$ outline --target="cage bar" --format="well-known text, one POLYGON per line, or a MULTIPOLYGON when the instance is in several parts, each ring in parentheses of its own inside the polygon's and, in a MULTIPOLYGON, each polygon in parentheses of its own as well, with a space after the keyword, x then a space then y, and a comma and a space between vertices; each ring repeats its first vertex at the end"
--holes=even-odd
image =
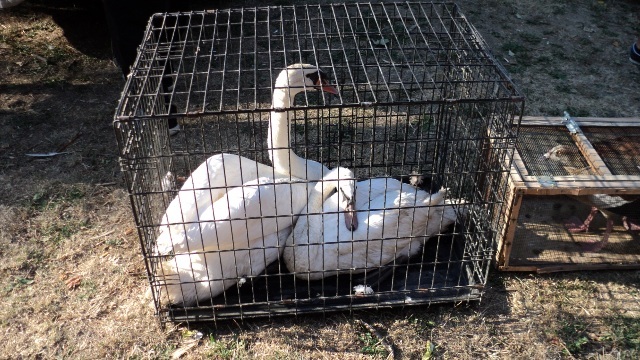
MULTIPOLYGON (((486 282, 506 193, 505 183, 515 143, 524 100, 482 38, 454 3, 406 2, 276 6, 179 13, 156 14, 150 19, 142 45, 117 107, 114 124, 121 159, 156 309, 162 321, 192 322, 283 315, 479 300, 486 282), (258 173, 262 163, 270 167, 268 131, 272 118, 285 115, 290 123, 289 147, 280 148, 333 169, 339 166, 352 170, 358 188, 383 183, 386 190, 418 173, 425 182, 422 188, 405 182, 398 196, 417 197, 446 188, 446 196, 438 203, 400 207, 389 203, 378 209, 364 207, 374 191, 356 198, 358 220, 363 221, 377 211, 390 218, 394 212, 454 211, 454 220, 430 233, 415 233, 404 228, 372 238, 346 240, 345 247, 334 238, 324 238, 323 252, 336 245, 352 263, 307 272, 290 270, 283 253, 313 247, 289 244, 290 235, 271 243, 241 244, 236 236, 231 247, 209 246, 201 228, 208 226, 222 227, 224 222, 242 224, 248 234, 251 223, 266 224, 321 218, 324 226, 342 227, 335 217, 345 210, 270 214, 266 208, 254 216, 202 220, 202 214, 217 214, 198 205, 216 201, 213 194, 255 190, 255 177, 242 177, 235 187, 225 182, 213 184, 214 173, 202 185, 187 189, 194 171, 215 159, 221 159, 223 171, 233 171, 231 160, 240 155, 245 168, 258 173), (289 105, 274 106, 272 97, 279 73, 293 63, 307 63, 322 69, 338 94, 316 91, 309 84, 289 105), (171 231, 171 252, 158 251, 159 238, 164 228, 196 229, 197 240, 180 249, 171 231), (176 286, 180 297, 193 289, 202 289, 190 304, 162 300, 176 286), (231 259, 236 267, 230 272, 202 278, 197 271, 212 272, 224 259, 231 259), (171 204, 178 204, 182 217, 167 224, 162 220, 171 204), (175 137, 168 134, 166 120, 176 117, 182 129, 175 137), (181 260, 188 269, 169 276, 166 271, 181 260), (357 265, 356 249, 363 250, 373 258, 357 265), (241 266, 265 266, 261 271, 241 273, 241 266), (377 245, 389 251, 371 255, 377 245), (226 288, 220 294, 210 289, 216 285, 226 288)), ((300 189, 303 198, 321 179, 277 179, 279 186, 300 189)), ((293 204, 298 198, 293 196, 278 200, 277 205, 293 204)), ((328 263, 331 259, 321 252, 316 258, 328 263)), ((274 170, 266 183, 278 177, 274 170)), ((432 224, 443 221, 430 216, 432 224)))

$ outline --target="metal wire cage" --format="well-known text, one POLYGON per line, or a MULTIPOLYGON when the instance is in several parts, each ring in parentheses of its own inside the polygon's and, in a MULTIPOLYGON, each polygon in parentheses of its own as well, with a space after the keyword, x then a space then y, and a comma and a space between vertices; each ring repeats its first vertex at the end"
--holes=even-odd
POLYGON ((181 13, 157 14, 151 18, 136 61, 117 107, 114 124, 122 166, 131 200, 156 308, 162 321, 199 321, 399 306, 480 299, 492 258, 511 157, 524 102, 503 68, 496 62, 479 34, 453 3, 404 2, 282 6, 181 13), (230 175, 242 168, 253 174, 270 165, 268 128, 274 116, 285 116, 289 122, 287 150, 332 169, 338 166, 350 169, 360 191, 356 203, 359 226, 370 231, 362 239, 329 237, 327 228, 340 229, 343 209, 314 211, 310 205, 312 189, 327 179, 280 178, 279 184, 289 187, 287 197, 274 202, 258 201, 257 214, 220 219, 211 204, 221 201, 228 214, 234 206, 231 193, 239 192, 245 196, 261 184, 273 185, 276 171, 259 180, 240 172, 235 179, 230 175), (272 99, 278 74, 293 63, 308 63, 321 69, 338 90, 336 95, 307 89, 286 106, 274 106, 272 99), (294 232, 303 219, 323 226, 320 248, 301 244, 297 239, 317 235, 308 229, 294 232), (296 262, 319 262, 319 270, 292 270, 284 255, 302 250, 296 262), (397 205, 402 199, 436 194, 442 185, 447 195, 438 201, 397 205), (372 225, 374 213, 399 225, 375 237, 372 225), (391 198, 392 187, 413 174, 423 174, 424 186, 400 185, 399 197, 391 198), (373 209, 373 182, 380 183, 390 200, 373 209), (159 239, 168 226, 180 229, 170 236, 168 252, 158 252, 159 239), (272 214, 270 209, 302 199, 308 207, 272 214), (231 223, 237 225, 230 240, 210 234, 231 223), (449 222, 431 215, 417 223, 418 211, 453 214, 449 222), (168 118, 178 118, 182 130, 177 135, 169 136, 168 118), (275 234, 264 231, 268 224, 281 222, 292 225, 275 234), (190 228, 197 234, 186 247, 176 245, 190 228), (177 204, 178 220, 164 221, 172 204, 177 204), (212 159, 232 159, 243 156, 239 164, 223 160, 215 172, 212 159), (257 225, 260 241, 247 242, 248 234, 257 225), (205 169, 204 182, 194 184, 199 165, 205 169), (414 230, 428 227, 429 222, 440 225, 430 232, 414 230), (340 265, 329 265, 337 257, 343 257, 340 265), (206 237, 217 237, 215 246, 206 237))

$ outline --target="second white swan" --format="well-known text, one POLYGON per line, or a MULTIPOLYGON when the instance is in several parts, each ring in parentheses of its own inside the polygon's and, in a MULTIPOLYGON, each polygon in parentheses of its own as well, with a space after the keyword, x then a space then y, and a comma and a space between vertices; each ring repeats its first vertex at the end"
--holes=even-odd
MULTIPOLYGON (((378 178, 356 183, 355 209, 359 224, 356 230, 350 231, 344 226, 340 226, 339 212, 345 210, 344 201, 340 200, 339 192, 324 201, 332 183, 318 184, 310 196, 307 206, 302 212, 285 245, 283 259, 288 269, 299 278, 307 280, 315 280, 342 273, 357 273, 386 264, 400 257, 408 257, 417 253, 426 239, 437 234, 456 221, 458 213, 464 211, 451 202, 445 201, 446 190, 431 194, 394 179, 378 178)), ((349 172, 341 172, 347 178, 353 178, 353 174, 349 172)))

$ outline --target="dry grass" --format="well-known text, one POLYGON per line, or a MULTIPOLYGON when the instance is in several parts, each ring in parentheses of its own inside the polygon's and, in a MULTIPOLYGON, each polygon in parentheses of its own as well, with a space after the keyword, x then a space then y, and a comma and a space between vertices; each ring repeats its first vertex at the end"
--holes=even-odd
MULTIPOLYGON (((184 350, 183 358, 348 359, 386 358, 386 349, 377 345, 377 338, 353 319, 365 320, 394 345, 397 358, 419 359, 429 352, 432 358, 478 359, 583 358, 611 359, 640 357, 640 271, 577 273, 544 276, 493 273, 482 304, 458 304, 296 318, 221 323, 188 330, 180 326, 161 329, 144 295, 148 285, 128 199, 118 167, 110 120, 123 84, 118 71, 107 58, 109 49, 104 33, 99 32, 100 13, 72 6, 72 1, 47 2, 34 0, 0 14, 0 214, 0 358, 170 358, 178 348, 184 350), (53 151, 70 141, 79 131, 83 134, 66 149, 73 153, 43 160, 29 159, 24 153, 53 151), (88 17, 90 26, 81 31, 68 20, 88 17), (202 340, 192 342, 193 330, 204 332, 202 340)), ((479 29, 511 73, 528 98, 526 113, 558 116, 565 108, 580 116, 640 116, 639 69, 627 62, 628 46, 640 33, 640 3, 576 0, 560 3, 553 1, 459 1, 463 11, 479 29)))

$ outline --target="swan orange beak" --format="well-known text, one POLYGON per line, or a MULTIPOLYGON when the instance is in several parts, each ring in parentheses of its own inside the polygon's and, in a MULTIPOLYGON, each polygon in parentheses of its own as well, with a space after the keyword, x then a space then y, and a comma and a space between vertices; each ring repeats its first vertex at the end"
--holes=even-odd
POLYGON ((322 90, 329 93, 336 95, 338 95, 339 94, 337 89, 334 87, 330 85, 326 84, 327 85, 322 85, 322 90))
POLYGON ((346 228, 350 230, 350 231, 354 231, 356 230, 358 226, 357 213, 355 210, 355 204, 352 202, 346 206, 344 215, 346 228))
POLYGON ((338 91, 334 86, 330 85, 328 81, 324 79, 320 79, 318 82, 321 84, 315 84, 318 86, 324 91, 335 95, 338 95, 339 93, 338 91))

